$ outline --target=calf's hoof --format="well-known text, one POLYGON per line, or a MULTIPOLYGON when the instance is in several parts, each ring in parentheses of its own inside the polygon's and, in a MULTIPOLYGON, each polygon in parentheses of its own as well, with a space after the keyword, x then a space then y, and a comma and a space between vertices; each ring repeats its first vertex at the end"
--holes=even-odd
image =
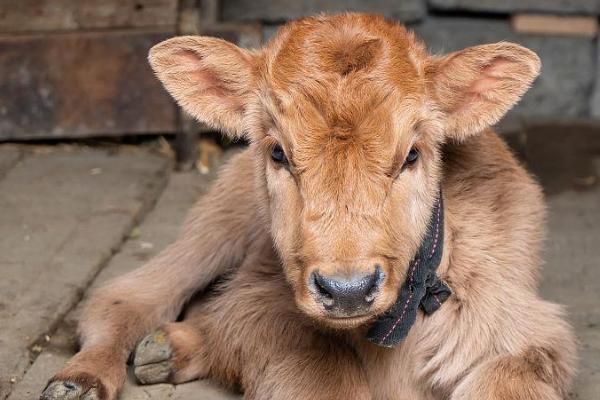
POLYGON ((107 400, 103 388, 97 384, 88 384, 85 382, 78 382, 70 380, 62 380, 58 379, 50 382, 40 396, 40 400, 107 400))
POLYGON ((173 364, 173 352, 168 337, 167 333, 162 330, 158 330, 147 336, 137 345, 134 358, 134 374, 141 384, 151 384, 168 382, 172 380, 173 364))

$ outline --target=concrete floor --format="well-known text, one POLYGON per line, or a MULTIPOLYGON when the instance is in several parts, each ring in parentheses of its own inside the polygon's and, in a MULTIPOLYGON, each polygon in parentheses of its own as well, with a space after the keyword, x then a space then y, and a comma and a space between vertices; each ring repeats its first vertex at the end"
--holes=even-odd
MULTIPOLYGON (((172 172, 169 159, 143 148, 122 147, 103 149, 62 146, 49 147, 0 145, 0 360, 0 400, 35 399, 48 379, 73 354, 75 346, 74 329, 79 314, 79 305, 91 288, 110 278, 140 266, 174 238, 188 209, 205 190, 214 175, 172 172)), ((509 142, 545 185, 550 212, 548 224, 550 233, 546 248, 541 288, 544 297, 565 304, 579 339, 581 363, 572 399, 600 399, 600 239, 600 129, 583 125, 576 126, 522 127, 507 134, 509 142)), ((173 399, 233 399, 238 397, 225 392, 205 380, 177 386, 169 385, 138 386, 131 378, 120 396, 122 400, 173 399)))

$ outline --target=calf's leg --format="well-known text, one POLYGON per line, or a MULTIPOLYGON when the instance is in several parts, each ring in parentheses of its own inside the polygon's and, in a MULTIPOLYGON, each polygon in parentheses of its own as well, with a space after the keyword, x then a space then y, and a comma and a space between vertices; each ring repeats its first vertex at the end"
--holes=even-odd
POLYGON ((569 367, 562 366, 557 356, 552 350, 532 347, 526 350, 523 354, 498 356, 478 366, 466 376, 462 383, 457 386, 450 400, 560 400, 566 398, 564 378, 569 375, 564 369, 569 367))
POLYGON ((93 294, 85 307, 78 328, 82 349, 49 383, 41 398, 45 400, 72 399, 101 400, 114 400, 125 379, 126 361, 135 344, 145 335, 155 329, 162 323, 175 319, 184 304, 195 292, 204 288, 227 269, 239 264, 249 245, 262 232, 255 222, 256 210, 253 189, 253 163, 250 152, 248 149, 234 158, 222 172, 217 182, 191 213, 178 240, 169 246, 145 266, 121 277, 101 288, 93 294))
MULTIPOLYGON (((370 399, 371 395, 362 367, 355 354, 342 338, 335 338, 320 332, 296 309, 292 294, 277 266, 261 266, 250 270, 245 262, 231 279, 220 288, 217 295, 197 304, 184 321, 164 324, 160 329, 139 342, 134 360, 136 376, 142 381, 150 383, 165 382, 178 383, 194 379, 209 377, 229 387, 243 390, 245 399, 328 399, 370 399)), ((258 261, 250 256, 249 264, 258 261)))

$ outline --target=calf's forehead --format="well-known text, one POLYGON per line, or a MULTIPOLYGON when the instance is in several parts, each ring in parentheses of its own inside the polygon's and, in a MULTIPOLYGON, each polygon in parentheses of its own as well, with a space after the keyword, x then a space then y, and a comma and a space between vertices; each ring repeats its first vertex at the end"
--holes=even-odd
POLYGON ((377 79, 397 85, 399 89, 411 92, 417 89, 421 66, 427 54, 421 42, 401 25, 378 16, 355 14, 343 14, 322 18, 309 18, 291 23, 281 31, 268 47, 267 68, 273 86, 281 90, 286 90, 292 86, 301 85, 312 77, 319 80, 333 76, 347 76, 359 73, 371 79, 377 79))
MULTIPOLYGON (((307 145, 324 145, 333 138, 350 138, 360 134, 365 140, 374 135, 384 135, 392 130, 393 121, 404 116, 411 120, 411 110, 417 112, 424 95, 424 75, 422 66, 426 54, 420 43, 400 25, 386 20, 380 17, 347 14, 329 18, 312 18, 293 23, 282 31, 267 49, 265 80, 271 113, 276 122, 288 125, 281 134, 294 136, 288 139, 307 145)), ((386 142, 384 137, 371 137, 372 141, 386 142)))

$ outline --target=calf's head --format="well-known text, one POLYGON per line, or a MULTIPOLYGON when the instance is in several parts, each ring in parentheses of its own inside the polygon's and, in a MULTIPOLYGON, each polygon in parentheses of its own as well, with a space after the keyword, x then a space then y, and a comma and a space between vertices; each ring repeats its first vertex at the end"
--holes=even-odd
POLYGON ((516 44, 502 43, 478 46, 444 56, 431 56, 413 35, 400 25, 372 15, 346 14, 303 19, 286 25, 265 48, 251 52, 219 39, 206 37, 176 37, 153 47, 150 56, 151 65, 167 89, 188 113, 231 136, 247 138, 255 155, 258 196, 263 196, 264 213, 287 278, 294 291, 297 304, 304 312, 334 327, 354 327, 385 311, 395 301, 409 264, 425 234, 442 175, 440 145, 447 140, 462 141, 498 121, 522 96, 539 72, 540 62, 534 53, 516 44))

